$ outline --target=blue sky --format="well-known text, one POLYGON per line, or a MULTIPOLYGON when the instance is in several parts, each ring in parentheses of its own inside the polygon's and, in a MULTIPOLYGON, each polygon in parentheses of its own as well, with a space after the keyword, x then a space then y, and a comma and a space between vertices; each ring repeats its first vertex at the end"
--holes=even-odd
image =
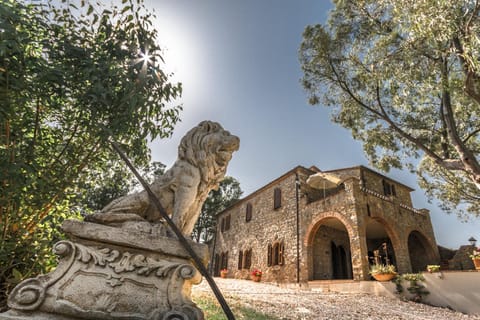
MULTIPOLYGON (((157 17, 155 25, 159 33, 160 42, 166 48, 165 57, 168 70, 175 73, 175 79, 183 83, 184 93, 178 102, 183 104, 184 109, 180 116, 183 121, 176 126, 173 138, 152 142, 152 158, 169 166, 175 162, 179 140, 188 130, 203 120, 219 121, 227 130, 240 137, 241 145, 229 165, 228 174, 239 180, 245 196, 298 165, 309 166, 314 165, 323 170, 335 169, 360 165, 370 166, 363 154, 361 144, 353 139, 347 130, 330 122, 329 109, 309 106, 300 82, 302 75, 298 59, 298 49, 301 42, 303 29, 309 24, 324 23, 332 4, 326 0, 244 0, 240 1, 210 0, 145 0, 146 6, 154 9, 157 17)), ((407 172, 394 171, 387 175, 415 189, 412 195, 415 208, 426 208, 430 210, 437 243, 446 247, 455 248, 468 243, 467 239, 472 236, 480 240, 480 220, 462 223, 453 215, 448 215, 440 210, 436 205, 428 203, 422 190, 418 187, 415 176, 407 172)))

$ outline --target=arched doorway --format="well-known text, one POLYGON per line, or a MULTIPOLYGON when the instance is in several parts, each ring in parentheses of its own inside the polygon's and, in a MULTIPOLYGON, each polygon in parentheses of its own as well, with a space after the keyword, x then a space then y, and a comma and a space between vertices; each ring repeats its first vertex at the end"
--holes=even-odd
POLYGON ((385 227, 384 222, 380 220, 369 217, 367 220, 366 235, 367 246, 369 263, 371 264, 375 263, 375 256, 378 255, 377 262, 384 264, 390 264, 397 265, 394 247, 385 227))
POLYGON ((417 273, 415 272, 425 271, 428 264, 434 264, 434 255, 428 242, 427 238, 417 231, 413 231, 409 234, 408 241, 408 248, 410 260, 411 264, 412 272, 417 273))
POLYGON ((322 221, 315 234, 312 240, 313 273, 312 280, 347 279, 352 279, 352 269, 350 243, 349 235, 346 228, 342 222, 336 218, 327 218, 322 221))

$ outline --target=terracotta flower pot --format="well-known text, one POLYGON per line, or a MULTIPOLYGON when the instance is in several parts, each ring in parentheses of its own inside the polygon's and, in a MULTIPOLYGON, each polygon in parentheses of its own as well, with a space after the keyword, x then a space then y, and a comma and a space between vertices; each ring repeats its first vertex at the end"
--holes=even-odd
POLYGON ((396 274, 394 273, 384 273, 382 274, 374 274, 372 275, 375 280, 382 282, 389 281, 395 278, 396 274))
POLYGON ((220 274, 221 278, 227 278, 227 276, 228 272, 221 272, 220 274))
POLYGON ((258 276, 252 275, 251 278, 254 282, 260 282, 261 280, 261 276, 258 276))
POLYGON ((477 270, 480 270, 480 258, 473 258, 472 260, 475 266, 476 271, 477 270))

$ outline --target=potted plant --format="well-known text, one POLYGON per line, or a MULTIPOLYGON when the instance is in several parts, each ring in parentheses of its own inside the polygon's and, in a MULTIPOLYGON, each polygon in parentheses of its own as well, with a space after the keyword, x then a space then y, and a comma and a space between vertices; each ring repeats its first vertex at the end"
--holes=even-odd
POLYGON ((426 267, 428 272, 431 273, 439 272, 440 270, 440 265, 427 265, 427 267, 426 267))
POLYGON ((475 248, 470 256, 475 266, 476 271, 477 270, 480 270, 480 248, 475 248))
POLYGON ((376 281, 389 281, 396 277, 396 275, 397 275, 395 266, 390 264, 374 264, 370 266, 370 273, 376 281))
POLYGON ((220 272, 221 279, 222 278, 227 278, 228 270, 229 269, 222 269, 220 272))
POLYGON ((258 269, 253 269, 251 272, 251 279, 256 282, 260 282, 262 274, 262 271, 258 269))

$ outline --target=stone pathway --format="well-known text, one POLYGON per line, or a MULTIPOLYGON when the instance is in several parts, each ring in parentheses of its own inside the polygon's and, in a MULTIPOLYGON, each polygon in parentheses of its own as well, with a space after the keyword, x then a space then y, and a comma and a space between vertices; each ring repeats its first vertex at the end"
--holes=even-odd
MULTIPOLYGON (((217 284, 227 300, 243 304, 260 312, 275 316, 281 319, 315 320, 320 319, 338 320, 353 319, 383 320, 424 319, 439 320, 480 319, 480 315, 467 315, 444 308, 434 307, 419 303, 405 302, 395 299, 364 294, 323 293, 304 290, 278 287, 274 285, 243 280, 215 278, 217 284)), ((192 288, 192 295, 208 294, 214 296, 205 280, 199 285, 192 288)))

